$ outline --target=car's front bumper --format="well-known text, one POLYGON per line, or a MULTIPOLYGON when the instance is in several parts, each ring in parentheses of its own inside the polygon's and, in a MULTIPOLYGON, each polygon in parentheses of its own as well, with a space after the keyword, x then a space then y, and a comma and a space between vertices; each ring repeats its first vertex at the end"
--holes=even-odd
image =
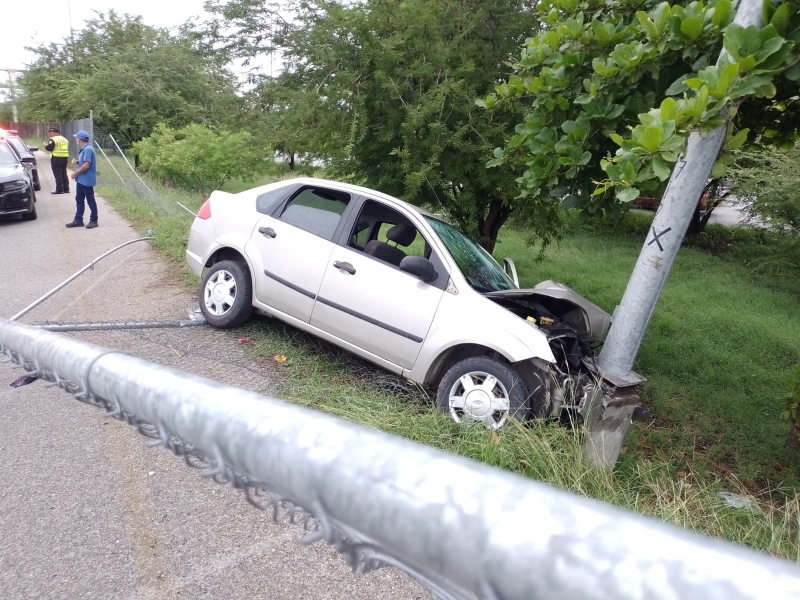
POLYGON ((5 192, 0 192, 0 215, 9 215, 30 213, 34 209, 33 199, 29 189, 23 191, 5 192))

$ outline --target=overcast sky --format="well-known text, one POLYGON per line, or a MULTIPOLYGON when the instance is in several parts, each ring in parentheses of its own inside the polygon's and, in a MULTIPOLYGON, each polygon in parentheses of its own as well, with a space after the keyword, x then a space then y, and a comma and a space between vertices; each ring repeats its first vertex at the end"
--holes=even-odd
MULTIPOLYGON (((207 17, 208 13, 203 10, 204 0, 37 0, 33 2, 0 0, 3 6, 0 12, 3 24, 3 48, 0 54, 0 68, 22 69, 36 58, 33 54, 24 50, 24 46, 34 46, 44 42, 61 42, 70 35, 70 11, 73 28, 77 31, 83 28, 84 22, 95 17, 95 11, 106 12, 112 9, 122 14, 141 15, 146 24, 162 27, 178 26, 194 16, 207 17)), ((4 80, 6 74, 0 73, 4 80)))

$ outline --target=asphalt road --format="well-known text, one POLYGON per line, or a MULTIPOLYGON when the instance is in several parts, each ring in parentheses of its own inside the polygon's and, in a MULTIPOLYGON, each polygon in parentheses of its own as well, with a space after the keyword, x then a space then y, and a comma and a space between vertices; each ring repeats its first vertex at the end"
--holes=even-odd
MULTIPOLYGON (((326 545, 300 546, 301 530, 295 526, 269 523, 267 517, 247 504, 238 492, 203 479, 165 450, 146 448, 146 440, 126 426, 40 382, 14 389, 7 387, 21 372, 0 364, 0 599, 121 599, 353 599, 428 598, 422 589, 401 573, 387 568, 365 576, 353 574, 341 558, 326 545)), ((49 194, 54 187, 46 155, 39 154, 42 180, 37 221, 0 220, 0 250, 4 287, 2 316, 11 316, 103 252, 137 236, 131 227, 99 199, 99 229, 65 229, 74 214, 73 196, 49 194)), ((182 319, 197 306, 194 298, 143 241, 117 252, 21 320, 28 323, 182 319)), ((269 391, 271 384, 268 365, 254 362, 230 335, 205 328, 81 334, 74 336, 250 390, 269 391)))

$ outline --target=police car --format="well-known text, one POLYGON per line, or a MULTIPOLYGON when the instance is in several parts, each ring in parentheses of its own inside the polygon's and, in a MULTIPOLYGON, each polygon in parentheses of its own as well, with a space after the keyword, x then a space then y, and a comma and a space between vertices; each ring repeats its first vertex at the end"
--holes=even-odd
POLYGON ((0 138, 5 139, 16 154, 22 163, 30 165, 33 181, 34 190, 39 191, 41 187, 39 178, 37 161, 34 153, 38 151, 38 147, 29 147, 22 139, 15 130, 6 130, 0 129, 0 138))
POLYGON ((0 138, 0 217, 12 215, 20 215, 23 220, 33 220, 37 219, 36 200, 31 163, 23 163, 8 141, 0 138))

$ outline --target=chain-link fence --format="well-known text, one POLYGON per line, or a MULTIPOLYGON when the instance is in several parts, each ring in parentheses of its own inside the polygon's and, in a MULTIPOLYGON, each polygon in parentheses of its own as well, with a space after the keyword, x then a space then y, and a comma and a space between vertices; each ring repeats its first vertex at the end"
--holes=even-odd
POLYGON ((105 410, 107 415, 132 425, 156 445, 167 448, 208 477, 242 491, 247 501, 276 520, 300 524, 308 533, 304 543, 324 541, 338 549, 354 569, 365 572, 391 565, 411 575, 440 599, 528 600, 713 598, 786 600, 800 598, 800 570, 793 564, 681 530, 424 446, 331 417, 325 414, 156 365, 135 357, 9 321, 0 320, 0 353, 14 365, 66 391, 80 401, 105 410))
POLYGON ((176 215, 191 220, 195 207, 188 207, 177 199, 173 197, 174 191, 155 181, 148 181, 135 167, 135 157, 132 150, 124 148, 116 137, 95 127, 94 145, 98 154, 98 186, 115 188, 126 194, 132 194, 150 204, 154 210, 163 215, 176 215))

